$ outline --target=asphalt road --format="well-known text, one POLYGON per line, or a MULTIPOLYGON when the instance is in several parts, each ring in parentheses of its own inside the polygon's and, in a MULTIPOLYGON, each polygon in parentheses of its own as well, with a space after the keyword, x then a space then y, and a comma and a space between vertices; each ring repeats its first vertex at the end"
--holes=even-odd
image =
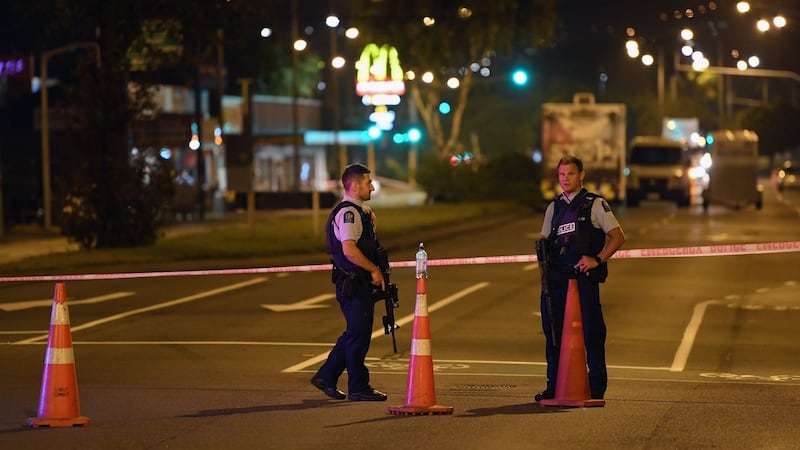
MULTIPOLYGON (((800 439, 800 342, 793 337, 800 314, 797 292, 800 251, 786 253, 707 256, 627 257, 610 262, 611 277, 601 290, 609 333, 607 347, 610 380, 604 408, 539 407, 532 398, 544 386, 543 341, 538 310, 539 273, 535 263, 432 265, 427 283, 437 404, 454 407, 452 416, 394 416, 386 408, 405 404, 415 296, 413 269, 397 267, 391 275, 400 288, 398 355, 380 327, 381 308, 376 313, 374 340, 368 357, 373 385, 389 394, 388 402, 366 403, 328 400, 308 382, 343 328, 326 271, 75 281, 66 283, 82 413, 93 421, 87 428, 27 429, 26 418, 36 417, 54 286, 50 281, 0 285, 0 400, 0 448, 150 449, 161 448, 269 449, 346 447, 359 449, 456 448, 796 448, 800 439)), ((683 210, 662 202, 643 203, 640 208, 616 211, 629 237, 625 250, 711 246, 736 252, 737 244, 798 241, 800 193, 766 191, 764 209, 731 210, 713 205, 706 214, 698 204, 683 210)), ((530 254, 542 222, 539 216, 426 244, 431 259, 530 254)), ((415 247, 391 256, 394 261, 413 260, 415 247)))

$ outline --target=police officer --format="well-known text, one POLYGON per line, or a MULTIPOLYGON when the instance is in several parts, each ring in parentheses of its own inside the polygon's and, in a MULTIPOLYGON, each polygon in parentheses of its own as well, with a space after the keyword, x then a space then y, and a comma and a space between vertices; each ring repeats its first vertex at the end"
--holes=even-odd
POLYGON ((559 183, 563 191, 546 209, 541 235, 549 249, 550 261, 547 280, 549 284, 550 306, 543 289, 541 300, 542 326, 546 339, 547 385, 545 390, 535 395, 535 400, 551 399, 555 396, 557 375, 568 284, 570 279, 577 279, 587 360, 591 398, 603 399, 607 386, 607 374, 605 358, 605 346, 606 330, 599 297, 599 285, 607 276, 607 262, 626 240, 623 231, 605 199, 582 188, 585 175, 582 159, 569 155, 562 158, 557 165, 559 183))
POLYGON ((364 362, 370 346, 374 311, 373 288, 385 289, 384 277, 377 263, 376 252, 379 246, 375 229, 375 214, 363 203, 369 199, 374 188, 368 167, 360 164, 346 166, 341 179, 345 192, 344 198, 331 212, 326 223, 327 248, 333 259, 333 280, 336 285, 336 296, 346 322, 346 328, 329 354, 327 360, 312 378, 311 383, 331 398, 341 400, 348 398, 353 401, 385 401, 388 396, 369 385, 369 372, 364 362), (348 373, 348 396, 337 388, 337 381, 346 368, 348 373))

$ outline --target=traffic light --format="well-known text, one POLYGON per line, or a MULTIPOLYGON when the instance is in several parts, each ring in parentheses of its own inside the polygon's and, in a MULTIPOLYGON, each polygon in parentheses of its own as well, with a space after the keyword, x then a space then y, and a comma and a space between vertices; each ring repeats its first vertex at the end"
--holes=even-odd
POLYGON ((418 128, 414 127, 409 129, 407 133, 408 139, 410 142, 414 143, 419 142, 420 138, 421 140, 422 135, 421 131, 418 128))
POLYGON ((526 70, 522 69, 518 69, 513 72, 511 77, 514 84, 518 86, 523 86, 527 84, 529 76, 526 70))
POLYGON ((420 141, 422 134, 419 128, 413 127, 404 133, 395 133, 393 136, 393 142, 397 144, 410 143, 416 143, 420 141))

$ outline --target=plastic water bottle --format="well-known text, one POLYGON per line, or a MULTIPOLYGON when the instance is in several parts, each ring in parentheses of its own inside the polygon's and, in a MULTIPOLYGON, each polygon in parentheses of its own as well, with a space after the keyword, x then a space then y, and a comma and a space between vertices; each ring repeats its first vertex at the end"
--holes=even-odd
POLYGON ((420 242, 419 248, 416 254, 416 279, 424 278, 428 278, 427 267, 427 261, 428 257, 426 252, 424 248, 424 244, 420 242))

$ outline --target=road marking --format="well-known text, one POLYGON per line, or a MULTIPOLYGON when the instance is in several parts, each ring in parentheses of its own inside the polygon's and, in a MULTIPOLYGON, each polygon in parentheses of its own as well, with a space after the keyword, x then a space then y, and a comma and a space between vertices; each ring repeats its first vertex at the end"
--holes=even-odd
MULTIPOLYGON (((165 302, 116 314, 89 322, 75 327, 71 327, 71 332, 87 329, 121 319, 140 314, 170 307, 209 297, 265 282, 267 278, 261 277, 247 281, 226 286, 165 302)), ((16 342, 13 344, 22 344, 31 343, 49 338, 49 333, 39 336, 16 342)))
MULTIPOLYGON (((38 307, 52 306, 53 302, 53 299, 47 299, 45 300, 37 300, 6 303, 0 304, 0 310, 8 311, 9 312, 38 307)), ((131 296, 135 294, 134 292, 116 292, 110 294, 79 300, 67 300, 68 306, 97 303, 110 300, 131 296)))
MULTIPOLYGON (((489 286, 490 282, 481 282, 464 289, 429 306, 428 311, 429 313, 433 312, 474 292, 489 286)), ((284 373, 298 372, 308 367, 325 360, 330 352, 325 352, 292 366, 281 371, 284 373)), ((410 314, 396 321, 397 324, 401 326, 414 321, 414 314, 410 314)), ((371 336, 372 339, 385 335, 383 327, 374 331, 371 336)))
POLYGON ((8 335, 29 334, 34 334, 49 333, 49 330, 18 330, 16 331, 13 330, 9 331, 0 331, 0 335, 8 335))
POLYGON ((276 312, 296 311, 330 307, 327 305, 317 305, 317 303, 328 300, 335 297, 335 294, 323 294, 291 304, 262 304, 261 307, 276 312))
POLYGON ((679 347, 675 355, 670 371, 675 372, 680 372, 684 370, 695 339, 698 331, 702 323, 703 317, 707 307, 712 304, 719 304, 723 302, 716 300, 709 300, 695 305, 692 316, 685 330, 679 347))

